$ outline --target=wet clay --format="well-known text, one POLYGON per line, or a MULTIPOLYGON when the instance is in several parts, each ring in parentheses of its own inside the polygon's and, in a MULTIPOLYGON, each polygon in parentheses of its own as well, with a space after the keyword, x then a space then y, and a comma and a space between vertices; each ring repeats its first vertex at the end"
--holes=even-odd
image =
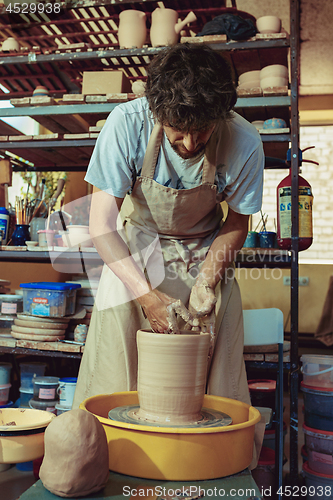
POLYGON ((108 444, 103 426, 95 416, 88 412, 80 409, 75 409, 62 414, 53 419, 46 430, 44 439, 45 451, 39 475, 44 487, 56 495, 63 497, 78 497, 85 496, 98 491, 105 487, 109 477, 108 458, 108 444))
POLYGON ((167 335, 140 329, 137 333, 138 359, 138 393, 140 408, 137 414, 138 418, 153 422, 158 422, 174 424, 183 424, 196 422, 201 419, 201 410, 205 391, 208 354, 210 342, 210 333, 203 333, 187 331, 181 331, 179 335, 167 335))

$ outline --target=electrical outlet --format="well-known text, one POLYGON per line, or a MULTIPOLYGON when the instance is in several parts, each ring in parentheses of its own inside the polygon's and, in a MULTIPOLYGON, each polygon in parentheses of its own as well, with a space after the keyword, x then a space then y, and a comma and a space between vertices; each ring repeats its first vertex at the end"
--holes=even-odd
MULTIPOLYGON (((309 277, 299 277, 299 286, 309 286, 309 277)), ((291 278, 288 276, 284 276, 283 279, 283 285, 286 286, 290 286, 291 284, 291 278)))

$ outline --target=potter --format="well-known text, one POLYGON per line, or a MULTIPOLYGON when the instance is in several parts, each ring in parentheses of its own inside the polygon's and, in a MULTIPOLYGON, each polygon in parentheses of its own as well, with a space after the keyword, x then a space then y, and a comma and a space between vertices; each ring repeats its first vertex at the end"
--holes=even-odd
POLYGON ((105 264, 98 288, 74 398, 74 408, 87 398, 94 395, 137 390, 138 359, 136 341, 136 331, 149 329, 162 334, 170 328, 169 308, 179 300, 191 314, 186 329, 199 327, 216 339, 205 386, 206 393, 250 403, 243 353, 243 336, 242 305, 238 286, 234 276, 233 259, 242 246, 247 235, 249 214, 258 212, 261 206, 264 159, 262 142, 254 126, 232 110, 238 97, 230 68, 219 52, 194 44, 177 44, 159 51, 147 68, 146 96, 118 105, 110 114, 98 138, 85 179, 94 186, 91 202, 89 231, 95 246, 105 264), (224 219, 221 207, 222 199, 228 204, 228 214, 224 219))

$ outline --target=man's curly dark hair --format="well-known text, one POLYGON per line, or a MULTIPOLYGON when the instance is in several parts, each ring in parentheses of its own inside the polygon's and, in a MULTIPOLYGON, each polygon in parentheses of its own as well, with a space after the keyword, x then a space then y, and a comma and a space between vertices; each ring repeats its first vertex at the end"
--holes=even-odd
POLYGON ((158 53, 147 68, 148 79, 147 80, 145 94, 148 100, 149 106, 154 118, 162 124, 183 132, 193 130, 199 131, 207 129, 214 121, 230 119, 230 112, 237 100, 236 87, 233 81, 231 69, 226 60, 217 52, 206 46, 187 43, 175 45, 158 53))

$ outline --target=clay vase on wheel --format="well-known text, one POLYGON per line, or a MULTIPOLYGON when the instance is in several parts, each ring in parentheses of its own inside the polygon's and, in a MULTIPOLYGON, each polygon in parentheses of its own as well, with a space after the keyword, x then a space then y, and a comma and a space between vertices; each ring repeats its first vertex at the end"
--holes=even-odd
POLYGON ((144 12, 135 10, 123 10, 119 15, 119 21, 118 36, 119 46, 125 48, 142 48, 146 40, 146 35, 147 31, 146 26, 146 16, 144 12))
POLYGON ((146 330, 138 330, 137 335, 138 359, 138 393, 140 408, 137 414, 138 418, 153 422, 174 425, 181 425, 196 422, 201 419, 201 410, 205 392, 207 369, 207 363, 210 338, 209 333, 202 333, 186 331, 179 334, 161 334, 146 330))

